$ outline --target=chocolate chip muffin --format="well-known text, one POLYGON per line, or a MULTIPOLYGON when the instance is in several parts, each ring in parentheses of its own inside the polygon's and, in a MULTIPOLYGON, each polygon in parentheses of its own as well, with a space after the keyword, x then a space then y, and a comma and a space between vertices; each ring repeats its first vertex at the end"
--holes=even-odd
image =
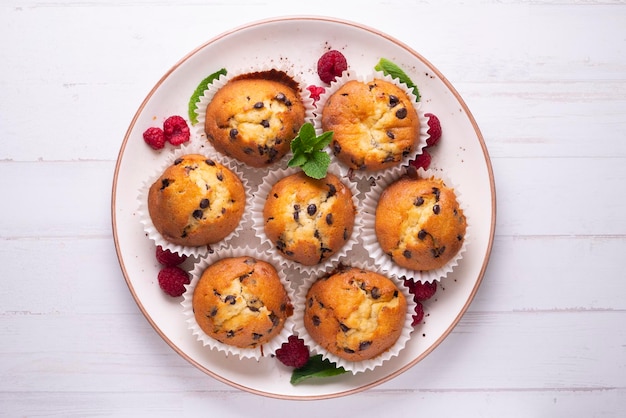
POLYGON ((353 231, 356 211, 352 199, 352 191, 342 183, 338 177, 330 173, 323 179, 316 180, 299 171, 276 182, 269 191, 263 210, 264 231, 277 250, 285 258, 307 266, 312 266, 327 260, 340 250, 350 237, 353 231))
POLYGON ((334 131, 331 147, 335 156, 343 163, 353 170, 378 171, 397 166, 402 162, 403 158, 416 152, 420 134, 420 120, 412 101, 406 92, 391 82, 379 78, 368 82, 350 80, 335 91, 327 100, 322 111, 321 126, 324 131, 334 131))
POLYGON ((243 216, 246 202, 244 186, 236 174, 225 166, 205 156, 197 154, 188 154, 176 159, 151 186, 148 192, 148 207, 149 215, 155 227, 164 239, 174 244, 194 247, 212 244, 222 240, 237 228, 243 216))
POLYGON ((221 259, 207 267, 200 277, 193 293, 192 303, 194 315, 199 327, 208 335, 222 343, 241 348, 253 348, 263 345, 281 332, 287 318, 293 314, 292 304, 275 268, 270 263, 247 256, 240 256, 221 259))
POLYGON ((375 358, 393 346, 400 336, 407 316, 407 302, 404 295, 392 280, 378 273, 357 268, 348 267, 325 277, 318 279, 308 290, 305 301, 304 325, 311 338, 330 353, 349 361, 360 361, 375 358))
POLYGON ((379 199, 375 216, 375 233, 382 249, 397 265, 413 270, 432 270, 442 267, 456 255, 462 246, 466 231, 466 219, 460 207, 453 189, 446 186, 442 180, 434 177, 426 178, 403 176, 385 189, 379 199))
POLYGON ((240 75, 230 80, 216 92, 206 109, 205 130, 208 139, 218 151, 239 160, 252 167, 265 167, 282 158, 290 149, 290 143, 297 134, 305 119, 305 108, 300 95, 300 85, 283 71, 271 70, 240 75))

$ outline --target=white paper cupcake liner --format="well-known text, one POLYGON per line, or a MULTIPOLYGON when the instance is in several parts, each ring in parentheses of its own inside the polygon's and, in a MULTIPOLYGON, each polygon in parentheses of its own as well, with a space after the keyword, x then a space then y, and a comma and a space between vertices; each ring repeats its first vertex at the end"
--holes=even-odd
POLYGON ((148 238, 158 245, 173 252, 183 255, 195 257, 201 257, 213 251, 219 251, 229 245, 231 241, 239 235, 243 229, 244 224, 250 219, 251 196, 251 190, 246 178, 236 164, 220 155, 200 141, 196 140, 177 149, 168 156, 161 167, 150 176, 143 184, 139 191, 138 200, 138 212, 140 221, 148 238), (246 207, 238 226, 226 237, 220 241, 209 245, 197 246, 185 246, 172 243, 163 238, 163 237, 155 227, 149 214, 148 205, 148 193, 151 186, 162 174, 166 168, 173 164, 176 159, 184 155, 197 154, 204 155, 225 166, 238 176, 244 187, 246 198, 246 207))
POLYGON ((321 135, 323 132, 321 120, 322 111, 328 99, 341 87, 347 82, 353 80, 364 82, 366 83, 375 79, 382 79, 394 84, 404 90, 411 101, 418 115, 420 126, 419 140, 413 153, 405 156, 396 166, 387 169, 374 171, 356 170, 348 167, 332 153, 333 162, 341 166, 343 174, 357 180, 373 178, 377 178, 389 173, 393 175, 402 172, 407 164, 417 156, 420 155, 427 144, 426 142, 429 137, 428 130, 428 119, 423 111, 421 102, 416 101, 417 98, 413 92, 407 85, 392 77, 381 72, 373 70, 371 73, 363 74, 358 74, 351 70, 346 71, 326 88, 324 93, 320 95, 320 99, 316 103, 317 109, 315 113, 315 126, 317 135, 321 135))
POLYGON ((309 275, 325 270, 328 266, 333 264, 344 258, 358 241, 358 236, 363 226, 363 219, 359 202, 361 192, 358 189, 356 183, 350 181, 342 176, 341 172, 335 167, 330 167, 327 172, 334 175, 341 180, 343 184, 349 188, 352 194, 352 200, 356 210, 353 230, 351 236, 344 244, 341 249, 326 260, 319 264, 311 266, 304 265, 298 262, 285 258, 267 236, 264 229, 265 222, 264 221, 263 212, 266 199, 274 184, 283 178, 301 171, 298 167, 270 171, 264 178, 256 191, 252 200, 252 225, 261 241, 270 245, 270 247, 267 251, 273 258, 277 262, 284 266, 293 268, 301 273, 309 275))
POLYGON ((181 303, 188 328, 203 346, 231 355, 241 358, 252 358, 258 361, 262 357, 272 355, 293 333, 295 312, 296 308, 295 294, 285 274, 268 255, 258 250, 247 247, 237 247, 218 253, 210 254, 196 263, 191 272, 191 281, 187 286, 181 303), (286 319, 282 330, 270 340, 261 346, 253 348, 242 348, 222 343, 208 335, 201 329, 196 320, 193 309, 193 294, 202 274, 207 267, 223 258, 249 256, 262 261, 268 262, 274 266, 294 308, 294 314, 286 319))
MULTIPOLYGON (((364 372, 368 370, 372 370, 380 366, 385 362, 395 357, 403 350, 410 339, 414 328, 412 324, 416 303, 406 287, 400 279, 387 275, 372 263, 372 260, 356 260, 346 264, 348 266, 362 269, 378 273, 384 275, 394 282, 397 287, 405 297, 407 304, 407 309, 405 321, 402 330, 401 334, 393 346, 376 357, 368 360, 358 361, 351 361, 344 359, 329 352, 316 342, 309 334, 304 324, 304 309, 306 302, 306 296, 309 289, 314 282, 324 275, 311 276, 304 281, 296 293, 296 308, 294 311, 294 331, 305 343, 309 347, 311 355, 320 354, 324 358, 336 364, 337 367, 342 367, 353 374, 364 372)), ((330 267, 327 272, 333 271, 330 267)))
MULTIPOLYGON (((425 271, 407 269, 396 264, 382 249, 378 241, 375 230, 375 216, 379 198, 381 194, 387 187, 400 178, 402 174, 385 173, 387 174, 379 179, 366 195, 362 203, 364 227, 361 234, 361 238, 364 247, 371 257, 376 260, 382 270, 388 274, 393 275, 399 278, 403 277, 417 281, 428 282, 439 281, 444 278, 457 267, 465 252, 470 238, 471 223, 468 221, 462 246, 455 256, 443 266, 437 269, 425 271)), ((453 185, 451 181, 441 173, 419 168, 417 172, 419 178, 428 178, 433 177, 441 179, 450 188, 454 189, 457 200, 461 208, 465 209, 461 191, 453 185)))
MULTIPOLYGON (((299 75, 292 72, 285 63, 280 63, 271 67, 259 66, 251 66, 247 68, 236 69, 236 71, 227 70, 227 75, 220 75, 217 79, 213 81, 199 98, 195 111, 198 121, 193 127, 196 133, 215 153, 219 153, 207 139, 205 131, 206 111, 207 106, 212 100, 216 93, 223 87, 233 78, 243 74, 273 70, 281 71, 288 75, 299 85, 300 89, 299 93, 305 109, 305 122, 309 122, 313 123, 314 117, 314 102, 306 88, 306 83, 299 75)), ((286 162, 291 157, 291 152, 287 152, 285 156, 275 162, 267 167, 253 167, 234 159, 239 165, 242 170, 250 177, 257 177, 262 176, 270 169, 274 167, 286 166, 286 162)))

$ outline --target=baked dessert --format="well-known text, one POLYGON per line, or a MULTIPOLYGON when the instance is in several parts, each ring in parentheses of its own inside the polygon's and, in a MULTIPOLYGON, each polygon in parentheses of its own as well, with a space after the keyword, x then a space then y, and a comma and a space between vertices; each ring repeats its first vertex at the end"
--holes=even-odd
POLYGON ((405 156, 413 154, 416 150, 420 134, 420 124, 419 117, 408 94, 394 83, 379 78, 368 82, 353 80, 348 81, 336 90, 327 100, 322 111, 321 124, 323 131, 333 131, 333 139, 331 145, 334 155, 343 163, 353 170, 377 171, 386 169, 399 165, 405 156))
POLYGON ((434 177, 422 178, 405 175, 388 186, 380 195, 375 215, 375 232, 381 248, 397 265, 413 270, 432 270, 442 267, 456 255, 462 246, 466 231, 466 219, 460 207, 453 189, 446 186, 443 180, 434 177))
POLYGON ((307 176, 304 172, 300 171, 281 179, 272 186, 266 199, 263 210, 264 231, 274 246, 286 259, 294 261, 306 266, 311 266, 323 262, 338 252, 349 239, 353 231, 356 211, 352 198, 352 192, 334 174, 328 173, 325 178, 317 180, 307 176))
POLYGON ((192 301, 194 316, 199 327, 209 336, 224 344, 242 348, 254 348, 264 344, 280 333, 284 326, 286 319, 293 314, 293 306, 275 268, 267 262, 247 256, 240 256, 221 259, 207 267, 200 277, 194 291, 192 301))
POLYGON ((307 292, 304 310, 304 325, 311 338, 327 351, 348 361, 360 361, 374 358, 386 351, 394 345, 400 336, 407 316, 407 302, 404 295, 390 279, 378 273, 357 268, 349 267, 322 278, 314 282, 307 292))
POLYGON ((243 216, 246 202, 244 186, 236 174, 225 166, 200 154, 187 154, 176 159, 151 186, 148 192, 148 207, 149 215, 155 227, 164 239, 174 244, 185 246, 200 246, 212 244, 222 240, 237 228, 243 216))
POLYGON ((271 70, 240 75, 230 80, 216 92, 206 109, 205 130, 207 138, 218 151, 239 160, 252 167, 266 167, 283 157, 290 149, 290 143, 297 134, 305 119, 305 108, 300 95, 300 85, 283 71, 271 70))

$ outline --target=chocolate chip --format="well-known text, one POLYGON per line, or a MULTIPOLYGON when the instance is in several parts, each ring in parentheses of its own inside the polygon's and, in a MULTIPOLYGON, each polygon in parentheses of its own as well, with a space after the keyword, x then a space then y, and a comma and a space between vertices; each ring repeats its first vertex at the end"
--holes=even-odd
POLYGON ((260 124, 265 128, 269 128, 270 124, 268 120, 265 119, 260 122, 260 124))
POLYGON ((463 236, 459 234, 458 236, 457 234, 457 239, 458 241, 462 241, 463 240, 463 236))
POLYGON ((343 348, 344 352, 349 353, 350 353, 350 354, 355 352, 355 351, 347 347, 345 347, 343 348))
POLYGON ((349 234, 347 228, 344 228, 343 237, 344 241, 349 239, 349 234))
POLYGON ((436 216, 437 215, 440 213, 441 209, 439 205, 437 204, 436 203, 433 207, 433 212, 436 216))
POLYGON ((396 106, 399 102, 399 98, 397 96, 393 95, 389 95, 389 106, 392 108, 396 106))
POLYGON ((371 291, 371 295, 374 300, 376 300, 380 298, 381 296, 380 289, 376 287, 373 287, 371 291))
POLYGON ((205 209, 209 207, 210 205, 210 200, 205 198, 200 201, 200 205, 199 205, 201 209, 205 209))
POLYGON ((328 225, 332 225, 333 223, 333 217, 332 213, 328 213, 330 214, 327 214, 326 218, 326 222, 328 225))
POLYGON ((433 249, 431 249, 431 253, 434 258, 439 258, 445 251, 446 247, 444 246, 441 247, 433 249))
POLYGON ((255 340, 259 340, 263 335, 264 334, 254 333, 252 335, 252 339, 255 340))
POLYGON ((402 109, 398 109, 395 114, 398 119, 403 119, 407 117, 408 113, 406 108, 400 108, 402 109))
POLYGON ((276 100, 283 102, 287 99, 284 93, 278 93, 275 97, 276 100))
POLYGON ((318 326, 322 323, 321 322, 320 318, 316 315, 315 314, 312 318, 312 322, 314 326, 318 326))
POLYGON ((170 181, 172 180, 165 178, 167 179, 162 179, 162 185, 160 189, 161 190, 165 189, 165 188, 169 187, 169 185, 174 181, 170 181))
POLYGON ((231 330, 228 330, 226 334, 227 338, 231 338, 235 336, 235 331, 231 330))
POLYGON ((308 301, 308 306, 309 308, 312 307, 313 303, 313 298, 309 298, 308 301))
POLYGON ((372 342, 370 341, 362 341, 364 342, 360 342, 359 347, 359 351, 362 351, 367 349, 371 346, 372 342))
POLYGON ((222 172, 218 172, 216 175, 216 177, 219 181, 223 181, 224 177, 222 172))
POLYGON ((414 202, 414 205, 418 207, 422 205, 424 202, 424 201, 423 197, 420 196, 416 198, 414 202))
POLYGON ((201 219, 203 216, 203 211, 199 209, 193 211, 192 216, 196 219, 201 219))
POLYGON ((235 128, 234 128, 230 130, 229 135, 231 139, 235 139, 239 133, 239 131, 235 128))
POLYGON ((213 160, 209 159, 207 159, 206 158, 205 163, 210 166, 215 166, 216 164, 213 160))
POLYGON ((419 240, 424 240, 426 238, 427 234, 427 232, 423 229, 419 231, 417 236, 419 240))
MULTIPOLYGON (((271 321, 274 326, 278 326, 280 323, 280 319, 277 315, 272 312, 273 313, 270 313, 269 317, 271 321)), ((286 310, 286 305, 285 308, 284 310, 286 310)), ((282 306, 281 307, 282 309, 282 306)))
POLYGON ((435 196, 435 201, 438 202, 440 198, 440 189, 436 187, 433 187, 432 190, 435 196))
POLYGON ((210 312, 209 315, 211 317, 212 317, 216 316, 218 311, 217 307, 213 307, 210 312))
POLYGON ((344 333, 349 331, 350 329, 349 327, 344 324, 340 322, 339 324, 340 328, 344 333))
POLYGON ((224 300, 224 302, 230 304, 230 305, 234 305, 236 302, 236 296, 232 295, 227 295, 224 300))
POLYGON ((312 216, 316 213, 317 209, 317 206, 314 204, 309 204, 307 207, 307 211, 308 215, 312 216))
POLYGON ((178 164, 182 163, 183 159, 182 158, 178 158, 174 161, 174 165, 180 165, 178 164))
POLYGON ((407 259, 411 259, 412 255, 411 251, 409 250, 404 250, 403 252, 403 256, 407 259))
POLYGON ((386 133, 387 137, 388 137, 393 140, 394 138, 395 140, 395 136, 393 132, 391 131, 386 131, 386 133))
POLYGON ((294 210, 293 217, 295 221, 299 221, 300 206, 299 204, 295 204, 294 206, 294 210))
POLYGON ((334 141, 332 144, 333 152, 335 155, 339 155, 340 154, 342 150, 340 145, 338 142, 334 141))
POLYGON ((337 192, 336 188, 333 184, 329 183, 328 184, 329 190, 327 194, 327 198, 333 197, 336 193, 337 192))
POLYGON ((264 103, 262 102, 257 102, 254 104, 254 108, 256 109, 260 109, 264 107, 264 103))

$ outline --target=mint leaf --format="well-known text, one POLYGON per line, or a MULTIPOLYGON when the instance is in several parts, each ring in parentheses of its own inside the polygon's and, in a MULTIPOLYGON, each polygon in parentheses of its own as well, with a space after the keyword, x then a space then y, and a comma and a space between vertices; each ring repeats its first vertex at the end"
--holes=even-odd
POLYGON ((336 367, 336 365, 328 360, 322 358, 322 355, 318 354, 310 358, 306 365, 293 371, 290 381, 291 384, 295 385, 307 379, 315 377, 327 377, 334 376, 346 373, 346 370, 342 367, 336 367))
POLYGON ((312 153, 305 163, 301 166, 306 175, 315 179, 323 179, 326 175, 327 169, 330 163, 331 159, 329 155, 325 152, 321 151, 317 151, 312 153))
POLYGON ((390 75, 392 78, 397 79, 411 89, 413 93, 416 97, 416 101, 419 102, 421 98, 418 87, 414 84, 407 74, 397 65, 391 61, 385 58, 381 58, 378 63, 374 68, 377 71, 382 71, 386 75, 390 75))
POLYGON ((223 68, 208 76, 202 80, 196 88, 189 100, 188 105, 188 113, 189 119, 193 125, 198 122, 197 115, 195 111, 197 103, 199 100, 199 98, 208 87, 215 80, 221 76, 227 74, 227 70, 223 68))
POLYGON ((329 155, 323 149, 329 145, 332 139, 333 131, 323 132, 320 136, 316 136, 315 129, 311 123, 304 123, 300 129, 298 134, 292 141, 290 145, 293 155, 288 164, 289 167, 301 167, 306 175, 315 179, 319 179, 324 178, 331 160, 329 155))

